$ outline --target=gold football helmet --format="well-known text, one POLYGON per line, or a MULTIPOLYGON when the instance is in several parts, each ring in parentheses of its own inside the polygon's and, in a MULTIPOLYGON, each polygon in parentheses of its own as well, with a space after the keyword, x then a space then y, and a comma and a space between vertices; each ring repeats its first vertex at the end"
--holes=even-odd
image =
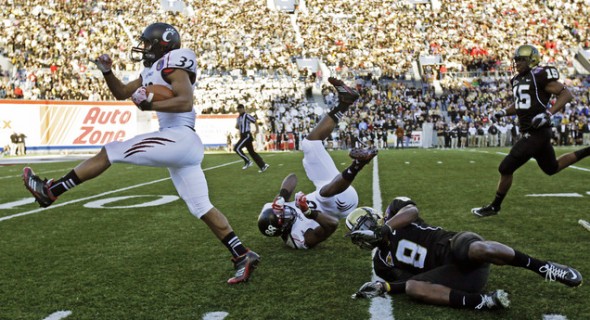
POLYGON ((353 234, 354 231, 375 231, 383 226, 384 222, 382 213, 370 207, 359 207, 349 214, 346 219, 346 226, 350 231, 345 235, 351 237, 352 243, 360 247, 360 248, 370 250, 377 246, 381 240, 381 238, 369 239, 353 234))
POLYGON ((531 45, 523 45, 519 46, 516 50, 513 58, 514 62, 516 62, 524 59, 526 61, 529 68, 532 68, 536 66, 540 63, 541 57, 539 52, 537 48, 531 45))

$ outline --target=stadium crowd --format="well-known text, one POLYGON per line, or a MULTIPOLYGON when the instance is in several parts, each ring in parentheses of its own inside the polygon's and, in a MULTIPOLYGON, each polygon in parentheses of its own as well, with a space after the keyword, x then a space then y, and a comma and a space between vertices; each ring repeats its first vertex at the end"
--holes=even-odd
MULTIPOLYGON (((195 104, 199 113, 233 113, 239 100, 256 113, 268 131, 274 133, 293 132, 299 136, 308 132, 321 112, 305 96, 305 88, 314 84, 316 75, 306 76, 293 60, 297 57, 320 57, 337 77, 355 81, 363 97, 339 126, 341 146, 349 146, 357 141, 371 141, 384 148, 383 136, 398 134, 408 139, 407 132, 421 129, 423 122, 431 122, 444 139, 436 145, 450 147, 495 145, 511 143, 513 119, 498 123, 498 134, 490 134, 490 112, 505 105, 510 96, 506 75, 510 74, 511 58, 514 48, 526 41, 541 49, 542 63, 556 65, 576 95, 576 102, 555 118, 556 144, 590 143, 581 138, 588 130, 588 79, 574 77, 572 48, 590 47, 590 27, 584 17, 590 16, 590 5, 587 0, 552 0, 525 2, 518 5, 506 0, 480 1, 441 1, 441 7, 390 0, 353 1, 315 0, 300 1, 300 7, 294 15, 272 11, 258 1, 203 0, 193 7, 187 6, 184 13, 165 11, 161 7, 166 1, 84 1, 32 0, 24 2, 0 0, 2 28, 0 52, 14 67, 10 70, 0 70, 0 98, 64 100, 113 100, 99 74, 87 61, 105 52, 113 56, 115 72, 132 77, 140 67, 128 58, 146 21, 165 21, 183 30, 183 45, 197 52, 200 72, 195 104), (425 78, 406 81, 413 64, 422 55, 440 55, 443 63, 424 68, 425 78), (434 95, 434 87, 427 85, 435 78, 440 80, 442 94, 434 95), (477 77, 462 78, 465 71, 477 77), (485 77, 486 73, 505 76, 485 77)), ((323 87, 328 106, 334 97, 329 87, 323 87)), ((179 1, 167 1, 172 8, 184 4, 179 1)))

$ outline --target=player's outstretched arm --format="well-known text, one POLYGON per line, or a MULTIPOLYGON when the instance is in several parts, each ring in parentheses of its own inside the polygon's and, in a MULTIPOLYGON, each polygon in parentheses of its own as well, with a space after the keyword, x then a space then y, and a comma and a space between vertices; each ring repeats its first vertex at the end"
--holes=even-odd
POLYGON ((93 60, 91 58, 90 62, 94 63, 96 66, 102 73, 109 89, 113 95, 117 100, 123 100, 129 98, 142 84, 141 78, 131 81, 125 85, 112 71, 112 60, 108 54, 102 54, 102 55, 93 60))

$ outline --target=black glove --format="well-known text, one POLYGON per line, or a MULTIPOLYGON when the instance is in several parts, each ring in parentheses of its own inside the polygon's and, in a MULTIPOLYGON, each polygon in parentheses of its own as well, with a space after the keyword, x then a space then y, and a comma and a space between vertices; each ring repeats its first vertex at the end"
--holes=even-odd
POLYGON ((388 292, 389 285, 386 282, 376 281, 374 282, 367 282, 360 287, 358 291, 351 296, 353 299, 366 298, 372 298, 383 295, 384 293, 388 292))
POLYGON ((506 116, 506 111, 504 109, 500 109, 502 110, 497 111, 494 113, 494 117, 497 119, 501 119, 499 118, 506 116))
POLYGON ((537 129, 542 127, 545 126, 550 123, 551 119, 551 115, 548 113, 540 113, 533 117, 533 118, 531 122, 533 128, 537 129))

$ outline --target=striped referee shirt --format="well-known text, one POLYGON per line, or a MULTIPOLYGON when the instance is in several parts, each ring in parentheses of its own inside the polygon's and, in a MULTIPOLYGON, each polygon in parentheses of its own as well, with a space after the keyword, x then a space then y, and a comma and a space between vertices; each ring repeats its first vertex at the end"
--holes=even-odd
POLYGON ((251 123, 255 123, 256 119, 251 115, 247 113, 238 116, 237 120, 238 128, 240 132, 241 135, 247 134, 251 133, 251 123))

